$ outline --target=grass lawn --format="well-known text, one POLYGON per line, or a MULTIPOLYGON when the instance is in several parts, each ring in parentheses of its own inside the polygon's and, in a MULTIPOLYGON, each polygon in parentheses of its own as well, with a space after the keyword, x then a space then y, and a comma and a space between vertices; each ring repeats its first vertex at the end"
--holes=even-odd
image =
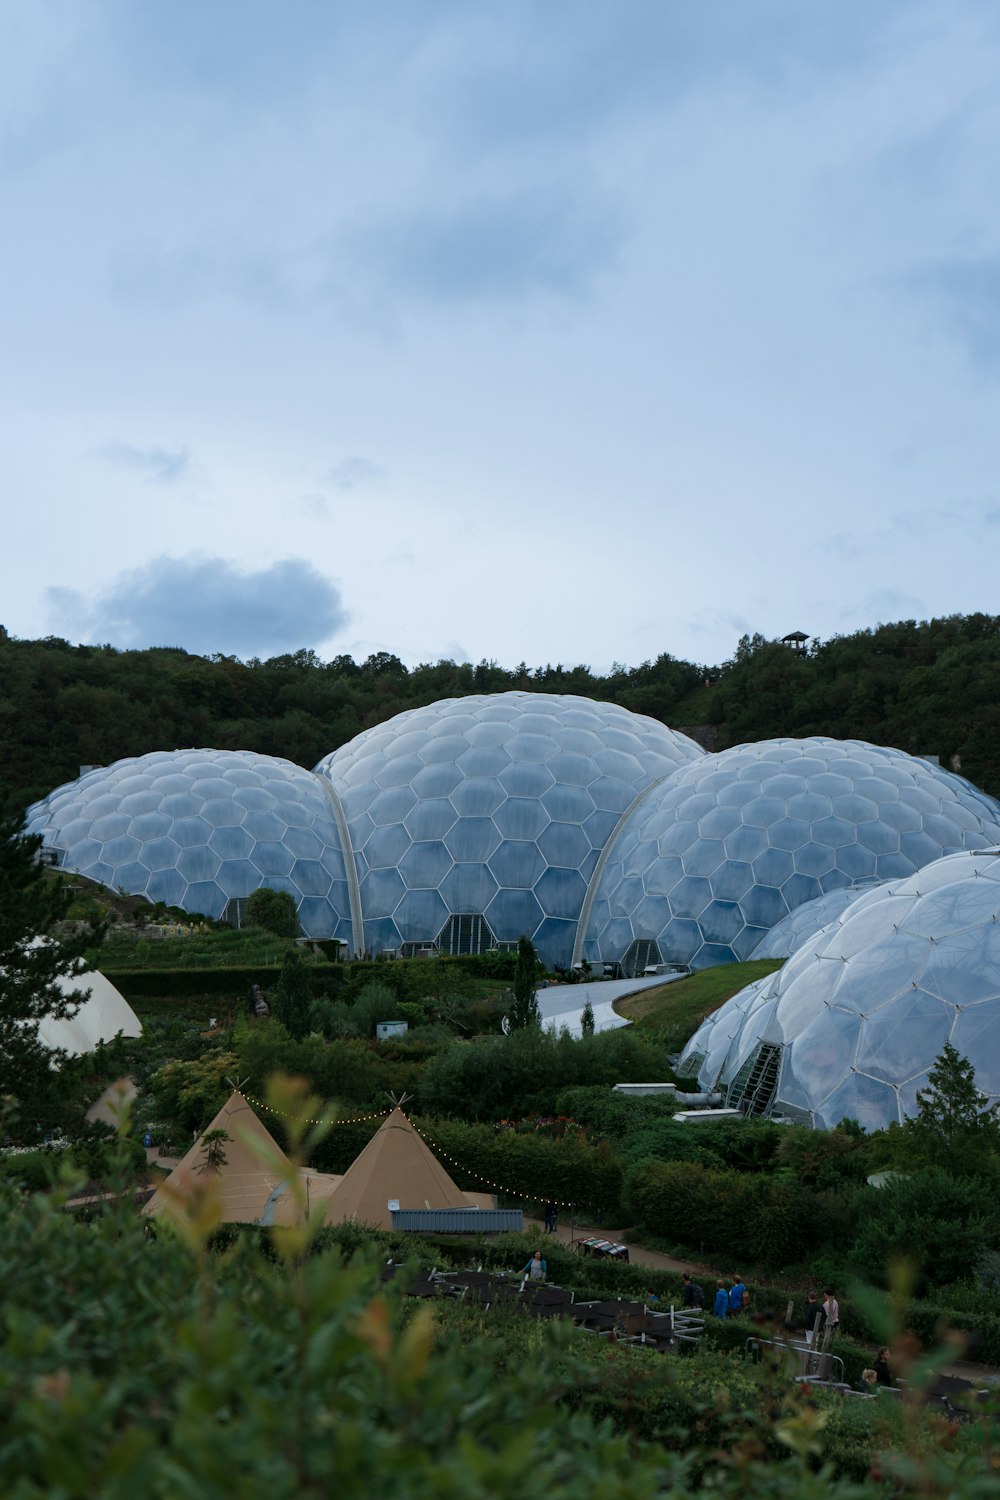
POLYGON ((782 966, 783 960, 758 960, 719 966, 701 970, 683 979, 624 998, 615 1004, 615 1012, 629 1019, 641 1029, 669 1031, 676 1046, 681 1047, 697 1028, 705 1017, 746 985, 773 972, 782 966))

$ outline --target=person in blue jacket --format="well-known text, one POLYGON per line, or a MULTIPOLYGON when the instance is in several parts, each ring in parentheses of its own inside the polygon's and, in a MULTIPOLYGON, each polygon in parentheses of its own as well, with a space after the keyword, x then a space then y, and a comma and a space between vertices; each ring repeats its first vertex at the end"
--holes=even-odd
POLYGON ((744 1299, 749 1300, 746 1290, 739 1273, 734 1273, 733 1284, 729 1292, 729 1308, 730 1316, 741 1316, 745 1304, 744 1299))
POLYGON ((717 1290, 714 1301, 713 1310, 714 1315, 721 1318, 727 1318, 729 1311, 729 1296, 724 1281, 720 1279, 717 1283, 717 1290))

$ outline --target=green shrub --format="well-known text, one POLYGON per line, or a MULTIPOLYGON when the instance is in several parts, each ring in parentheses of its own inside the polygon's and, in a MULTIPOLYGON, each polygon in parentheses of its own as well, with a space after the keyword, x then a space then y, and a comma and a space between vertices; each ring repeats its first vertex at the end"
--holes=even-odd
POLYGON ((260 928, 280 938, 293 939, 299 937, 301 930, 295 898, 291 893, 262 886, 251 894, 247 901, 245 915, 246 924, 260 928))
POLYGON ((985 1251, 1000 1248, 1000 1207, 990 1187, 974 1178, 960 1177, 934 1168, 895 1177, 867 1198, 867 1213, 860 1219, 851 1252, 852 1261, 862 1273, 885 1280, 893 1263, 904 1258, 916 1265, 920 1290, 966 1278, 985 1251))
POLYGON ((50 1186, 55 1172, 58 1168, 58 1156, 50 1151, 40 1150, 36 1152, 23 1151, 0 1156, 0 1178, 13 1183, 28 1192, 41 1192, 50 1186))
POLYGON ((450 1114, 474 1120, 513 1118, 551 1109, 560 1090, 583 1082, 602 1085, 639 1080, 658 1070, 661 1054, 656 1046, 624 1029, 577 1039, 527 1027, 507 1037, 483 1037, 441 1055, 430 1064, 420 1084, 421 1109, 436 1115, 450 1114))

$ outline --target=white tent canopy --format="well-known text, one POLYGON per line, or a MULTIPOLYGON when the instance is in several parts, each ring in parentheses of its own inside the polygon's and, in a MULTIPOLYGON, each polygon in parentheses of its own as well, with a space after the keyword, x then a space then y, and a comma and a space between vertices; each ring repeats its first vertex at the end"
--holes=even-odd
POLYGON ((88 998, 73 1017, 61 1019, 46 1017, 39 1024, 39 1039, 48 1049, 60 1049, 74 1056, 92 1052, 99 1042, 110 1040, 120 1032, 127 1037, 138 1037, 142 1030, 141 1023, 129 1004, 107 977, 98 971, 88 971, 75 978, 60 977, 56 983, 64 994, 80 991, 89 991, 88 998))

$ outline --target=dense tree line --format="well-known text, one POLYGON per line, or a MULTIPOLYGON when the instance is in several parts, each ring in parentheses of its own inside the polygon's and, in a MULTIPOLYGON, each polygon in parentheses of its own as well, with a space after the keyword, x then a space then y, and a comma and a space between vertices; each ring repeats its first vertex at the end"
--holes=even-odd
POLYGON ((758 636, 741 640, 734 661, 720 671, 705 698, 705 718, 717 726, 720 746, 774 736, 824 734, 840 738, 859 738, 894 746, 916 754, 936 754, 942 762, 997 795, 1000 786, 1000 617, 977 614, 921 622, 905 621, 834 638, 800 655, 758 636))
POLYGON ((584 666, 432 662, 409 669, 394 655, 380 651, 360 663, 343 654, 326 663, 308 648, 264 661, 222 656, 200 657, 172 647, 122 652, 110 646, 73 646, 61 639, 17 640, 0 629, 0 764, 15 796, 23 805, 77 775, 81 764, 106 764, 125 756, 181 746, 252 749, 311 766, 323 755, 398 712, 444 698, 514 689, 579 694, 619 704, 672 725, 713 725, 718 747, 776 735, 824 734, 867 739, 938 757, 989 790, 1000 792, 1000 617, 976 614, 884 625, 812 644, 802 655, 760 636, 742 638, 732 660, 711 668, 665 654, 631 669, 616 663, 604 676, 584 666))

